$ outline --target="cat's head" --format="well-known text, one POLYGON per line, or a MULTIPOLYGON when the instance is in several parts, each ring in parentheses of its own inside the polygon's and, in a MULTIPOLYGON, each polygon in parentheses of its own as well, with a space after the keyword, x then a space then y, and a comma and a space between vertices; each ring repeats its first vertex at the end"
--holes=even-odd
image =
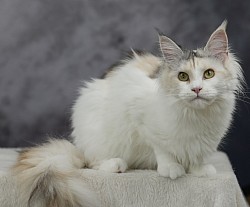
POLYGON ((159 35, 159 41, 164 61, 160 77, 160 82, 168 96, 172 96, 192 107, 199 108, 205 108, 215 102, 231 96, 233 98, 234 93, 241 89, 241 83, 243 79, 241 68, 236 59, 229 51, 228 40, 226 32, 226 21, 224 21, 212 34, 204 47, 196 50, 183 50, 171 39, 163 35, 159 35))

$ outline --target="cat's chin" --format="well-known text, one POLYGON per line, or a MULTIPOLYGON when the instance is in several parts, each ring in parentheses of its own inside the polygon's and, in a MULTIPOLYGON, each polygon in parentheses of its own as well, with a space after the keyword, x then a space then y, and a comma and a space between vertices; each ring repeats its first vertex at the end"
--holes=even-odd
POLYGON ((204 109, 213 103, 213 100, 207 98, 201 97, 196 97, 192 99, 187 101, 187 102, 189 106, 189 107, 197 109, 204 109))

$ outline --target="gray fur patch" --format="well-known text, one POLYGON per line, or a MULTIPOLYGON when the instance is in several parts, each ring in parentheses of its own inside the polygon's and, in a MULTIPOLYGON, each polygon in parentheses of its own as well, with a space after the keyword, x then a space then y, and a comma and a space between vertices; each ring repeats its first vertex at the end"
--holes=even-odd
POLYGON ((201 53, 200 49, 196 50, 184 50, 183 52, 184 56, 183 54, 183 59, 186 60, 194 59, 196 56, 196 58, 200 58, 205 57, 204 54, 201 53))

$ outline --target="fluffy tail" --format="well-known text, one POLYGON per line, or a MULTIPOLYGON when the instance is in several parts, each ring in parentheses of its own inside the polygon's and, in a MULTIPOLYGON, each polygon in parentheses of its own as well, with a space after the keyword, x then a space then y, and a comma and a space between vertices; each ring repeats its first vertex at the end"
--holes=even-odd
POLYGON ((21 199, 27 201, 27 206, 34 207, 90 207, 101 206, 97 196, 83 181, 81 178, 81 174, 78 169, 84 167, 84 159, 82 154, 76 147, 66 140, 52 140, 41 146, 28 149, 20 153, 18 161, 12 169, 13 174, 17 179, 21 192, 21 199))

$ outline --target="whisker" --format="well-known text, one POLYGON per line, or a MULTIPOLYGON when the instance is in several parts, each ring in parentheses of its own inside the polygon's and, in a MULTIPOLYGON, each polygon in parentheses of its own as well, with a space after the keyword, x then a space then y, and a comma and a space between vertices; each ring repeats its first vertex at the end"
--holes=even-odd
POLYGON ((236 97, 239 97, 245 99, 243 98, 247 99, 250 99, 250 97, 246 94, 235 94, 236 97))
POLYGON ((247 101, 239 98, 237 98, 235 99, 243 102, 243 103, 250 104, 250 102, 247 101))

